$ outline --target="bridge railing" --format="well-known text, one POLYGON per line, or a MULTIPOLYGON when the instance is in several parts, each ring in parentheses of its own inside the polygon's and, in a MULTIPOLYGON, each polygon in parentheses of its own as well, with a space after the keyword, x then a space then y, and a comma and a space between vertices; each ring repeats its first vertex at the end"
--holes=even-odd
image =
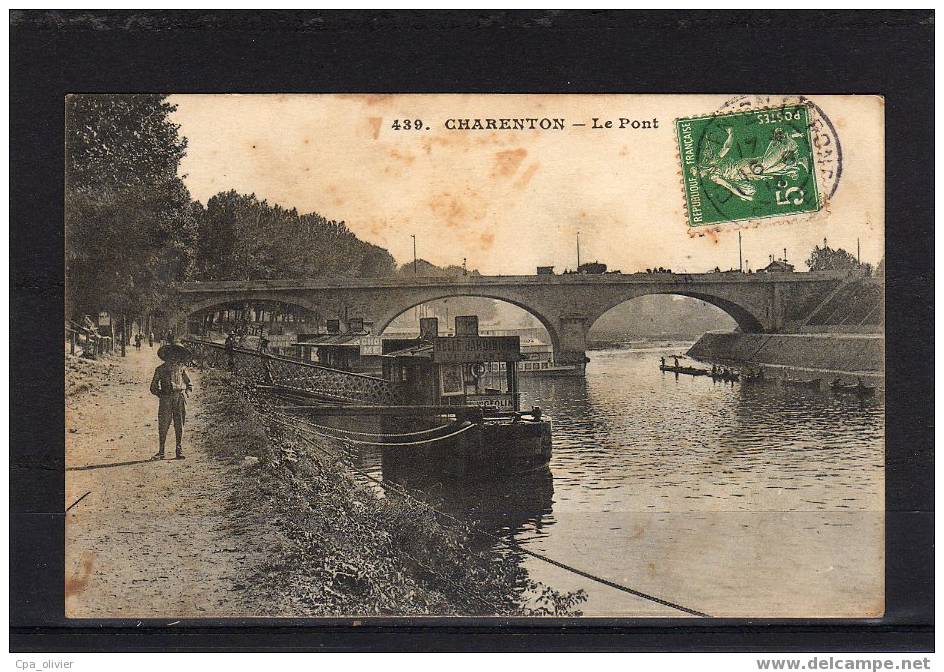
POLYGON ((378 405, 390 405, 399 403, 399 396, 389 382, 381 378, 339 370, 269 354, 237 348, 230 355, 222 344, 196 339, 188 339, 183 342, 192 350, 195 360, 207 367, 225 369, 232 368, 237 376, 257 383, 282 386, 316 394, 332 401, 378 405))
POLYGON ((315 289, 335 290, 358 289, 449 287, 474 287, 518 285, 572 285, 710 283, 715 284, 809 282, 867 277, 863 270, 832 270, 776 273, 750 272, 700 272, 648 273, 641 271, 629 273, 529 275, 412 276, 395 277, 280 279, 237 281, 194 281, 177 283, 176 288, 179 293, 228 293, 282 290, 297 292, 315 289))

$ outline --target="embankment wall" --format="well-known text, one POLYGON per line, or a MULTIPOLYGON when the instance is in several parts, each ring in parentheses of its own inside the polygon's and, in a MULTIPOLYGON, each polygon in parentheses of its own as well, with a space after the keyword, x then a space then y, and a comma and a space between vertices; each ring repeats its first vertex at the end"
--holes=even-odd
POLYGON ((850 375, 866 374, 871 377, 884 375, 884 336, 879 334, 832 333, 828 334, 753 334, 733 332, 710 332, 703 335, 688 352, 689 356, 706 362, 722 364, 751 364, 763 366, 766 370, 783 369, 789 376, 789 370, 818 370, 850 375))

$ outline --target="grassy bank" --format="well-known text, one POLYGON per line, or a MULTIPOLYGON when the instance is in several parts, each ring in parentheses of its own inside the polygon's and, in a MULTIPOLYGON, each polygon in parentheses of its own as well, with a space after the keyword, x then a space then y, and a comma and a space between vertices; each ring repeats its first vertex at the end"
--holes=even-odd
POLYGON ((122 375, 122 371, 111 358, 102 357, 96 360, 87 359, 66 353, 64 361, 65 383, 65 397, 80 395, 86 392, 99 390, 110 385, 116 385, 131 384, 127 375, 122 375))
POLYGON ((562 594, 548 587, 530 582, 517 554, 493 550, 474 530, 444 517, 427 506, 393 494, 383 499, 353 480, 345 467, 329 456, 340 454, 327 438, 318 450, 294 436, 291 430, 268 420, 251 390, 237 386, 228 374, 211 370, 204 375, 205 405, 213 431, 207 439, 207 451, 232 465, 236 483, 230 495, 229 519, 233 534, 263 550, 266 559, 238 589, 248 603, 258 605, 258 615, 299 616, 430 615, 575 615, 583 594, 562 594))

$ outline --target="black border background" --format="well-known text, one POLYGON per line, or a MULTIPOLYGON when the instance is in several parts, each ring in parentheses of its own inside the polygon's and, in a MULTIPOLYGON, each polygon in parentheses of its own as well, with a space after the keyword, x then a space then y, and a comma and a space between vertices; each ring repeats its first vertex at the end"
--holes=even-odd
POLYGON ((698 12, 241 12, 11 12, 11 384, 10 645, 12 651, 197 650, 339 650, 876 651, 931 650, 933 646, 933 286, 933 12, 704 11, 698 12), (69 92, 456 92, 851 93, 884 95, 886 100, 887 360, 887 614, 875 621, 669 621, 602 619, 572 621, 384 620, 353 627, 349 621, 250 621, 186 622, 173 628, 123 621, 69 623, 63 617, 63 388, 61 330, 63 310, 63 96, 69 92))

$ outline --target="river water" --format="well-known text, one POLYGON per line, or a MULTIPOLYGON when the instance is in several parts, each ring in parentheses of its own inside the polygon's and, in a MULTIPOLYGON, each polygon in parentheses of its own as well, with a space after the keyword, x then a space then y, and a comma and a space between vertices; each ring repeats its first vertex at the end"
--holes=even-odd
MULTIPOLYGON (((436 485, 422 494, 445 511, 477 522, 492 533, 516 541, 527 548, 606 579, 713 616, 738 617, 804 617, 877 616, 884 611, 884 404, 878 399, 764 385, 740 385, 659 372, 659 356, 685 351, 679 346, 672 350, 616 350, 591 352, 586 378, 521 378, 522 409, 539 404, 554 420, 554 452, 548 473, 513 482, 436 485)), ((585 616, 674 617, 685 613, 606 587, 521 553, 521 561, 532 579, 562 590, 585 589, 589 597, 581 607, 585 616)))

